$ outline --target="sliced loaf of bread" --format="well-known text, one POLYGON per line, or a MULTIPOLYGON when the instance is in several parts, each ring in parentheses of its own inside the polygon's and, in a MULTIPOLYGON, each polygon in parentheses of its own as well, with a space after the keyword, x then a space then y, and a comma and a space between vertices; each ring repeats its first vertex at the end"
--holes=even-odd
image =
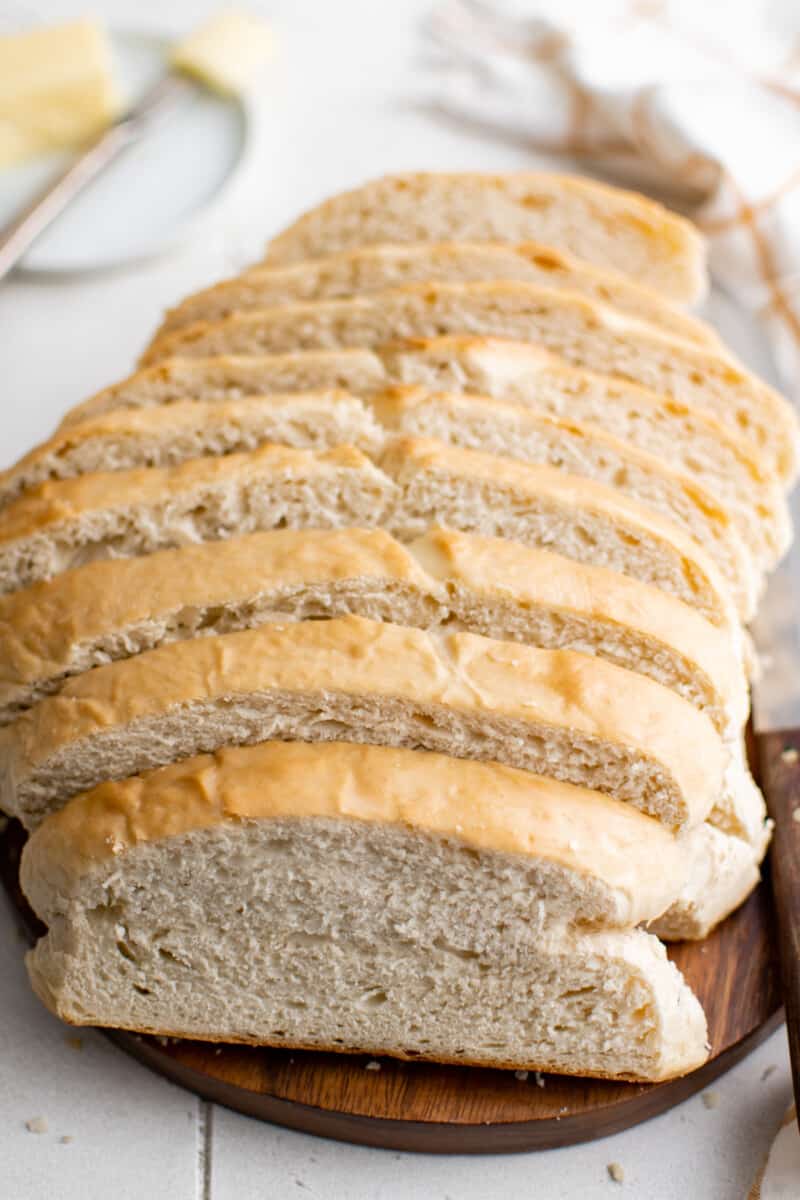
MULTIPOLYGON (((595 812, 572 826, 560 786, 508 771, 411 752, 334 744, 323 746, 272 743, 198 759, 84 794, 42 825, 23 851, 22 884, 35 910, 50 930, 27 958, 32 985, 47 1006, 65 1021, 220 1041, 335 1049, 633 1079, 663 1079, 692 1069, 707 1057, 703 1011, 656 939, 640 930, 588 932, 547 922, 546 913, 569 893, 579 913, 611 907, 633 873, 630 855, 614 855, 610 826, 595 812)), ((644 873, 641 897, 660 887, 659 870, 644 873)))
POLYGON ((660 684, 598 658, 564 650, 546 650, 460 632, 440 634, 349 616, 332 620, 269 624, 253 630, 168 644, 77 677, 0 732, 3 752, 0 804, 30 827, 82 790, 220 747, 274 739, 311 742, 339 740, 429 749, 458 757, 497 761, 603 792, 628 802, 671 827, 689 828, 702 822, 721 798, 729 754, 708 716, 660 684))
POLYGON ((193 460, 173 468, 146 468, 94 474, 42 484, 0 511, 0 593, 14 591, 96 559, 130 557, 192 542, 217 541, 245 533, 278 528, 383 527, 409 541, 440 522, 462 531, 485 533, 544 548, 553 547, 574 560, 613 569, 659 587, 698 608, 714 623, 731 629, 737 623, 728 587, 712 560, 681 527, 611 488, 546 467, 535 467, 468 450, 458 450, 427 439, 396 439, 378 466, 353 447, 341 447, 322 453, 267 445, 253 452, 193 460))
POLYGON ((286 264, 375 243, 412 243, 451 240, 514 243, 531 239, 564 249, 600 267, 613 268, 679 303, 696 302, 707 289, 704 242, 693 225, 643 196, 582 178, 523 171, 499 175, 468 173, 414 173, 381 178, 331 198, 305 214, 269 244, 266 260, 271 264, 286 264))
POLYGON ((415 282, 472 282, 504 279, 534 283, 570 290, 633 315, 678 336, 704 344, 720 344, 713 328, 662 299, 657 293, 612 270, 601 270, 560 249, 534 242, 514 244, 467 242, 363 245, 329 257, 317 258, 284 267, 254 269, 194 294, 169 311, 156 337, 199 321, 219 321, 237 312, 273 307, 282 304, 342 298, 415 282))
POLYGON ((68 677, 169 642, 251 628, 276 620, 330 618, 352 613, 374 619, 431 629, 445 625, 504 640, 592 654, 655 679, 708 713, 718 731, 728 738, 738 735, 748 709, 748 691, 740 656, 728 635, 669 594, 603 568, 586 566, 556 554, 481 535, 435 529, 405 547, 383 530, 273 530, 217 543, 189 545, 139 558, 93 562, 0 599, 0 724, 6 724, 38 700, 57 691, 68 677))
POLYGON ((217 323, 199 323, 159 339, 142 358, 145 366, 176 356, 245 355, 306 350, 379 347, 400 338, 429 338, 450 334, 478 334, 533 342, 564 357, 572 365, 618 376, 711 412, 727 427, 751 438, 766 469, 774 469, 783 479, 794 479, 798 466, 798 420, 791 406, 776 392, 724 352, 668 336, 652 326, 573 293, 529 284, 503 281, 459 284, 415 284, 348 299, 291 305, 236 315, 217 323))

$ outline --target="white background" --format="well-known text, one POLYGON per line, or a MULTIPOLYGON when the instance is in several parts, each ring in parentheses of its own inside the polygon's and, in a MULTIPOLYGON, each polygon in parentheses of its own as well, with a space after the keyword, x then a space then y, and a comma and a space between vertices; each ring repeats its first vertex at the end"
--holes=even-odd
MULTIPOLYGON (((208 1106, 151 1074, 94 1033, 84 1034, 78 1051, 28 991, 22 964, 23 949, 4 899, 0 903, 0 1200, 282 1200, 293 1197, 332 1200, 583 1200, 620 1195, 649 1200, 737 1200, 744 1196, 791 1097, 784 1033, 777 1034, 714 1087, 718 1105, 708 1108, 698 1096, 666 1115, 611 1139, 562 1150, 506 1157, 440 1158, 362 1149, 295 1134, 208 1106), (618 1161, 625 1170, 625 1184, 612 1183, 605 1168, 618 1161), (42 1115, 48 1132, 30 1133, 24 1122, 42 1115)), ((2 465, 11 461, 50 431, 63 409, 128 372, 165 306, 256 256, 267 237, 303 209, 329 193, 384 171, 423 168, 507 168, 541 162, 520 147, 485 140, 434 115, 428 103, 429 81, 420 59, 419 22, 430 0, 266 0, 250 4, 270 18, 280 42, 263 107, 258 164, 245 190, 229 205, 216 230, 177 256, 122 273, 57 283, 17 279, 0 286, 0 374, 3 408, 2 465)), ((206 15, 212 6, 184 0, 162 3, 107 0, 93 7, 112 24, 182 31, 206 15)), ((29 8, 40 16, 71 17, 81 8, 75 0, 0 7, 0 18, 29 8)))

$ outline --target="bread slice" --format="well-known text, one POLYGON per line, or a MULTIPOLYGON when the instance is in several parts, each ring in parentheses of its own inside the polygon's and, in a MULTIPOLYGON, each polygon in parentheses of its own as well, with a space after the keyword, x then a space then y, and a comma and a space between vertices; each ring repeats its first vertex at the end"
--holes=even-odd
POLYGON ((0 592, 14 591, 96 559, 130 557, 192 542, 217 541, 245 533, 276 528, 319 528, 378 525, 409 541, 437 523, 543 547, 554 546, 573 560, 611 568, 662 588, 700 609, 713 623, 732 629, 736 620, 726 583, 702 549, 679 527, 610 488, 545 467, 533 467, 420 439, 397 439, 378 467, 356 449, 344 447, 322 453, 267 445, 248 454, 194 460, 177 467, 100 473, 40 485, 0 512, 0 592))
POLYGON ((498 814, 486 787, 454 788, 450 780, 483 777, 480 766, 408 752, 333 744, 315 747, 273 743, 202 758, 83 795, 42 826, 24 848, 22 886, 49 931, 26 959, 33 987, 50 1009, 66 1021, 212 1040, 332 1049, 638 1079, 661 1079, 692 1069, 706 1058, 706 1028, 701 1008, 655 938, 640 931, 582 932, 547 921, 548 906, 567 890, 602 891, 572 866, 583 845, 594 855, 582 826, 573 850, 564 847, 565 868, 556 860, 557 828, 566 826, 563 806, 519 804, 520 796, 547 796, 550 785, 492 767, 492 791, 508 797, 501 849, 484 845, 498 814), (447 834, 440 796, 450 811, 453 791, 465 816, 447 834), (431 827, 408 825, 409 811, 431 827))
POLYGON ((236 315, 217 323, 200 323, 159 339, 143 357, 142 366, 176 356, 244 355, 309 350, 379 347, 400 338, 429 338, 449 334, 477 334, 534 342, 564 357, 570 364, 618 376, 711 412, 728 427, 751 438, 766 469, 774 469, 786 481, 795 478, 798 465, 798 422, 790 404, 725 353, 668 336, 649 325, 573 293, 529 284, 503 281, 459 284, 415 284, 348 299, 286 306, 236 315))
POLYGON ((691 827, 703 821, 720 797, 728 754, 708 717, 676 694, 649 679, 593 657, 565 650, 545 650, 459 632, 441 634, 349 616, 332 620, 266 624, 259 629, 173 643, 97 669, 68 682, 59 695, 46 699, 4 730, 0 803, 30 827, 77 793, 108 779, 117 779, 230 744, 246 744, 271 739, 310 741, 342 740, 429 749, 458 757, 494 760, 607 793, 628 802, 671 827, 691 827))
MULTIPOLYGON (((523 894, 516 902, 532 913, 540 906, 539 922, 590 927, 629 927, 663 914, 683 884, 686 860, 685 843, 656 820, 609 796, 512 768, 416 750, 338 742, 317 745, 273 742, 246 748, 222 748, 209 760, 223 775, 232 763, 239 779, 247 772, 252 793, 249 817, 271 817, 285 827, 287 821, 338 821, 356 831, 360 825, 377 827, 375 836, 413 830, 418 849, 435 838, 446 857, 448 850, 466 865, 473 856, 463 851, 469 846, 479 864, 484 855, 512 877, 523 894), (304 767, 321 785, 312 792, 309 778, 299 779, 304 767), (350 792, 343 785, 347 772, 353 777, 350 792), (261 788, 254 772, 264 769, 261 788), (658 873, 652 871, 653 860, 662 866, 658 873), (328 764, 330 781, 321 771, 328 764)), ((68 886, 71 873, 110 855, 103 839, 107 831, 109 795, 157 793, 160 807, 170 798, 177 811, 168 821, 174 830, 190 817, 193 803, 185 786, 198 767, 197 759, 116 785, 107 783, 75 800, 43 824, 33 852, 53 858, 39 887, 68 886), (166 780, 181 781, 177 790, 162 787, 166 780)), ((165 813, 145 808, 131 818, 130 833, 134 841, 143 840, 165 813)), ((410 882, 414 872, 397 862, 394 868, 410 882)), ((269 870, 269 858, 258 869, 269 870)))
POLYGON ((270 243, 266 259, 271 265, 292 263, 375 243, 407 243, 452 241, 503 242, 538 241, 566 251, 603 268, 613 268, 679 303, 692 303, 703 297, 707 286, 704 243, 694 226, 643 196, 581 178, 535 172, 518 172, 501 175, 470 173, 419 173, 384 177, 329 199, 300 218, 270 243))
POLYGON ((388 244, 361 246, 328 257, 309 260, 285 267, 253 269, 192 295, 168 312, 156 336, 169 333, 198 321, 220 321, 233 313, 299 302, 336 299, 415 282, 471 282, 504 279, 543 284, 548 287, 568 289, 628 313, 687 340, 705 344, 720 344, 713 328, 662 299, 659 294, 612 270, 601 270, 562 250, 536 242, 516 243, 442 242, 399 245, 388 244))
POLYGON ((61 431, 0 476, 0 506, 44 479, 71 478, 89 471, 170 465, 201 456, 250 450, 266 442, 319 449, 350 443, 374 451, 397 433, 433 435, 450 444, 470 446, 537 464, 547 464, 609 484, 684 526, 714 559, 745 613, 753 608, 763 580, 763 568, 775 562, 756 520, 737 520, 691 477, 669 470, 656 459, 599 430, 486 398, 453 396, 408 388, 385 393, 368 402, 337 392, 297 393, 207 404, 200 424, 194 403, 136 412, 119 410, 61 431))
POLYGON ((126 470, 137 467, 174 466, 197 458, 253 450, 266 443, 324 451, 343 444, 379 453, 386 438, 368 403, 342 390, 321 389, 308 392, 249 397, 209 404, 200 412, 195 402, 187 401, 161 409, 118 409, 61 429, 0 475, 0 508, 42 482, 74 478, 88 473, 126 470))
POLYGON ((422 385, 430 390, 487 395, 506 402, 528 406, 543 414, 593 425, 657 457, 674 469, 694 473, 731 512, 759 525, 774 555, 781 554, 790 536, 788 510, 779 483, 759 465, 758 456, 746 439, 727 429, 711 414, 622 380, 566 366, 561 359, 531 344, 476 337, 453 336, 418 340, 400 347, 385 347, 380 350, 304 351, 284 355, 175 359, 140 371, 68 412, 61 429, 117 409, 137 409, 199 401, 210 403, 235 400, 247 395, 303 391, 339 387, 366 399, 396 385, 422 385))
POLYGON ((656 680, 706 712, 727 740, 739 734, 750 704, 741 658, 725 633, 664 592, 601 568, 584 566, 556 554, 474 534, 435 529, 405 547, 382 530, 347 529, 342 531, 271 531, 215 543, 186 546, 139 558, 94 562, 0 599, 0 724, 6 724, 75 674, 170 642, 257 627, 269 621, 329 618, 350 614, 433 630, 444 625, 504 640, 592 654, 656 680))
POLYGON ((359 451, 348 446, 321 453, 266 445, 255 452, 189 461, 175 468, 150 468, 88 474, 79 478, 42 484, 0 512, 0 593, 24 587, 96 559, 127 557, 194 542, 214 541, 262 529, 381 524, 397 489, 390 479, 359 451))

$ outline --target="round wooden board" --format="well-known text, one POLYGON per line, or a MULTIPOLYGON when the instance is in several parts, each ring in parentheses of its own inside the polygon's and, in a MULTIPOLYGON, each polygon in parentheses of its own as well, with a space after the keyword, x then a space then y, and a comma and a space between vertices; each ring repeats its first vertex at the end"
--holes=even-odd
MULTIPOLYGON (((657 1085, 641 1085, 551 1076, 518 1080, 513 1072, 380 1059, 380 1070, 366 1070, 369 1057, 210 1044, 176 1039, 163 1040, 116 1031, 105 1031, 116 1044, 154 1070, 207 1099, 264 1120, 314 1134, 377 1147, 428 1152, 493 1153, 552 1148, 606 1136, 657 1115, 700 1089, 739 1059, 775 1028, 781 1019, 778 971, 774 952, 773 917, 768 884, 763 883, 746 904, 703 943, 674 945, 669 954, 705 1007, 711 1040, 711 1058, 700 1070, 680 1079, 657 1085)), ((29 935, 35 936, 43 930, 25 903, 17 883, 17 863, 25 835, 13 821, 0 838, 0 872, 29 935)))

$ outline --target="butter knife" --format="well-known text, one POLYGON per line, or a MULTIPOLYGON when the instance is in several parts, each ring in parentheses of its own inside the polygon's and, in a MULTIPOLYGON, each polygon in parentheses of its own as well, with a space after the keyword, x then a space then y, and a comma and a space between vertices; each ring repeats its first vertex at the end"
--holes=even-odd
POLYGON ((4 278, 19 261, 34 241, 96 176, 116 159, 126 147, 135 142, 144 134, 152 121, 173 107, 177 101, 191 92, 194 86, 187 78, 176 73, 166 75, 149 88, 136 104, 98 136, 6 226, 0 230, 0 281, 4 278))

